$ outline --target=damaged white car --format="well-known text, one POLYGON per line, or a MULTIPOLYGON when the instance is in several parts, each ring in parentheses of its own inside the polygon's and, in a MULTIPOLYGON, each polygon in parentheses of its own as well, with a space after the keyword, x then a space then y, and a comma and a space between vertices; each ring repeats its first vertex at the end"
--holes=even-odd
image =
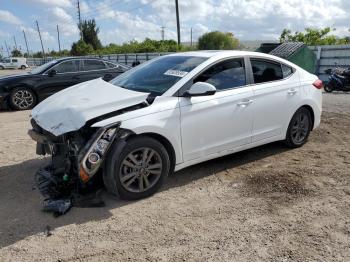
POLYGON ((202 51, 167 55, 144 63, 108 82, 98 79, 76 85, 50 97, 34 108, 32 112, 32 128, 28 133, 37 143, 37 154, 43 155, 48 154, 52 155, 52 163, 43 170, 39 171, 37 180, 39 188, 44 195, 54 198, 69 194, 73 190, 83 187, 98 178, 103 178, 104 184, 108 191, 125 199, 137 199, 149 196, 157 191, 170 173, 207 160, 275 141, 284 140, 288 146, 299 147, 305 143, 311 130, 317 127, 320 122, 322 98, 321 90, 322 82, 314 75, 283 59, 269 55, 252 52, 234 51, 202 51))

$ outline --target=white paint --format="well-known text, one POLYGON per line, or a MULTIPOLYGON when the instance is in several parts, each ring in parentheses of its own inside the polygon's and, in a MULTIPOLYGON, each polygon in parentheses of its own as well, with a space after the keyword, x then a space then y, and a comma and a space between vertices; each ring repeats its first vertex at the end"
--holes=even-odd
POLYGON ((51 96, 36 106, 32 112, 32 116, 39 125, 46 130, 57 136, 72 131, 80 129, 88 120, 117 110, 143 102, 147 98, 148 94, 129 90, 121 88, 104 81, 100 78, 73 86, 51 96))
MULTIPOLYGON (((161 96, 156 98, 150 106, 129 112, 95 123, 92 127, 101 127, 121 120, 121 128, 129 129, 137 134, 150 133, 156 133, 166 138, 173 146, 176 157, 176 170, 204 161, 228 154, 285 138, 289 122, 297 109, 304 105, 308 105, 313 109, 315 117, 314 129, 319 125, 322 108, 322 91, 315 88, 312 84, 318 77, 283 59, 269 55, 252 52, 227 51, 219 52, 200 52, 171 55, 192 55, 209 57, 206 61, 184 76, 173 86, 161 96), (249 85, 239 88, 219 91, 212 95, 196 97, 180 97, 174 96, 180 88, 197 74, 218 61, 224 59, 245 56, 252 56, 276 60, 295 67, 296 71, 291 77, 282 80, 259 84, 249 85)), ((69 88, 49 98, 37 106, 33 111, 33 116, 40 126, 57 135, 78 129, 84 125, 86 121, 97 116, 139 103, 146 99, 147 94, 127 90, 117 87, 98 79, 69 88)))

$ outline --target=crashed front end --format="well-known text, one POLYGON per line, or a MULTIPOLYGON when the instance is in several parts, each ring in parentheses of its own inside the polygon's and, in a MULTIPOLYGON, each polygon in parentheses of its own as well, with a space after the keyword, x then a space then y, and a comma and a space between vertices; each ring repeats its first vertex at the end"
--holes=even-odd
POLYGON ((35 180, 38 188, 44 197, 52 199, 58 199, 68 197, 74 192, 84 188, 101 169, 103 163, 111 146, 117 137, 123 136, 125 132, 119 128, 121 123, 119 122, 100 128, 96 128, 85 126, 76 131, 63 134, 59 136, 55 136, 42 128, 32 119, 31 121, 32 129, 28 131, 29 136, 37 142, 36 154, 41 155, 51 155, 52 160, 50 164, 38 170, 35 176, 35 180))

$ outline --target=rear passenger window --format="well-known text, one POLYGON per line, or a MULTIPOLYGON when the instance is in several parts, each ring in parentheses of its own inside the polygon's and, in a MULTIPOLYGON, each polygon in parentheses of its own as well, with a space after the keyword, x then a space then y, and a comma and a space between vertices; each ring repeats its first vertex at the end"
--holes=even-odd
POLYGON ((283 78, 285 78, 291 75, 292 73, 293 75, 293 68, 289 66, 283 64, 281 65, 282 67, 283 78))
POLYGON ((204 82, 209 83, 216 87, 217 90, 222 90, 240 87, 246 85, 246 81, 244 64, 243 59, 233 59, 220 62, 214 65, 196 78, 194 82, 204 82))
POLYGON ((85 71, 96 70, 106 69, 106 66, 104 62, 97 60, 84 60, 84 69, 85 71))
POLYGON ((254 59, 251 59, 251 62, 254 79, 254 83, 261 83, 279 80, 283 79, 283 75, 281 65, 277 63, 270 61, 254 59))
POLYGON ((16 59, 12 59, 12 62, 18 62, 18 60, 16 59))

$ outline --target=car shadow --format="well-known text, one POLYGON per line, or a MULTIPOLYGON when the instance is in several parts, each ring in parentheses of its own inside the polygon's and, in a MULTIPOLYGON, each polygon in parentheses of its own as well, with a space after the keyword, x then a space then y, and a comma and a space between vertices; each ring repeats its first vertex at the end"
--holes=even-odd
MULTIPOLYGON (((102 197, 106 204, 106 207, 94 208, 73 208, 65 215, 55 218, 50 214, 40 211, 42 206, 42 198, 34 186, 33 175, 39 167, 49 160, 32 159, 19 164, 2 167, 0 167, 0 183, 1 187, 0 194, 0 248, 10 245, 27 237, 40 233, 44 233, 45 228, 49 225, 51 229, 71 224, 81 224, 91 221, 97 221, 107 219, 113 215, 111 210, 133 203, 133 201, 123 201, 103 192, 102 197)), ((191 182, 214 174, 223 170, 235 168, 245 164, 251 162, 289 150, 279 142, 267 145, 233 154, 190 167, 175 173, 169 177, 161 191, 165 191, 171 188, 183 186, 191 182)))

